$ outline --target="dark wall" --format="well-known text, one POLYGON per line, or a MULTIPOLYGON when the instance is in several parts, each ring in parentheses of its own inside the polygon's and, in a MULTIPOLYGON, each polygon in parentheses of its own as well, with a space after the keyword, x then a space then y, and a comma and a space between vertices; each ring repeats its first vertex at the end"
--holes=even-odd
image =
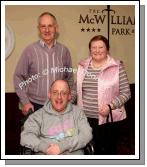
POLYGON ((6 93, 5 96, 5 106, 6 110, 5 115, 5 154, 8 155, 15 155, 19 154, 19 150, 20 132, 20 120, 22 117, 21 111, 18 108, 19 101, 17 96, 16 93, 6 93))
MULTIPOLYGON (((5 136, 5 154, 8 155, 15 155, 19 154, 20 144, 19 146, 20 138, 20 125, 21 127, 20 120, 22 119, 22 115, 20 110, 18 108, 18 103, 19 101, 17 96, 16 93, 6 93, 5 96, 5 105, 6 109, 5 122, 5 131, 6 129, 5 136)), ((132 93, 131 99, 127 102, 125 106, 126 106, 127 114, 128 116, 126 120, 126 125, 125 123, 124 127, 120 133, 120 139, 117 144, 118 146, 117 151, 118 149, 118 154, 122 154, 126 155, 127 154, 131 154, 131 155, 135 154, 135 85, 133 84, 130 85, 131 89, 131 95, 132 93)))
POLYGON ((118 154, 125 155, 135 155, 135 84, 131 84, 130 86, 131 90, 131 98, 125 105, 126 110, 127 114, 127 118, 125 122, 125 124, 123 124, 123 128, 121 130, 119 138, 117 145, 117 148, 118 154))

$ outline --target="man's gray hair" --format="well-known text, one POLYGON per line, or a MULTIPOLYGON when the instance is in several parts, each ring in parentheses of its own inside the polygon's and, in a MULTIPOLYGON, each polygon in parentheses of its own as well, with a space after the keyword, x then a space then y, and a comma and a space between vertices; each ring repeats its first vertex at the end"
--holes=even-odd
POLYGON ((38 18, 38 24, 40 24, 40 18, 44 16, 45 15, 51 16, 54 20, 57 25, 57 19, 56 18, 52 13, 48 12, 43 12, 38 18))

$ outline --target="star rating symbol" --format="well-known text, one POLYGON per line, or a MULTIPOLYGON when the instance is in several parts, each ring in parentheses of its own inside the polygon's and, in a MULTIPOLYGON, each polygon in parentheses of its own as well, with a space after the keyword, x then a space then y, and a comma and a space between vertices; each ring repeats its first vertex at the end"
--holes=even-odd
POLYGON ((95 32, 96 29, 94 28, 90 30, 92 30, 92 32, 95 32))
POLYGON ((83 28, 82 26, 81 31, 82 32, 97 32, 95 31, 100 32, 102 30, 99 28, 95 29, 94 27, 90 29, 89 27, 87 28, 83 28))
POLYGON ((97 30, 99 33, 101 29, 98 28, 97 30))
POLYGON ((86 32, 90 32, 90 29, 89 28, 85 29, 88 31, 86 32))
POLYGON ((81 32, 84 32, 86 30, 83 28, 82 27, 81 32))

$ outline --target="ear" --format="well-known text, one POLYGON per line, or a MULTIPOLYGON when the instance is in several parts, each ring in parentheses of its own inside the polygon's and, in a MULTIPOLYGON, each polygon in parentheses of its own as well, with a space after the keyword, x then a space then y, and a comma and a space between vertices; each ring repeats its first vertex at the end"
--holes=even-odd
POLYGON ((39 32, 40 34, 40 25, 37 26, 39 32))
POLYGON ((69 102, 72 98, 70 93, 68 96, 68 100, 69 102))
POLYGON ((59 31, 59 27, 57 23, 56 28, 56 32, 58 35, 59 31))
POLYGON ((50 101, 51 96, 50 92, 48 92, 48 97, 50 101))

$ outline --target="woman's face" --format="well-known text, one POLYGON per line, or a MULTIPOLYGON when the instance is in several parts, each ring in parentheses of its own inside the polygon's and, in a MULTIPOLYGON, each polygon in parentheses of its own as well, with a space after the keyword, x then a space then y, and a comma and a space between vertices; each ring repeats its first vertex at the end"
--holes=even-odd
POLYGON ((91 44, 90 53, 93 59, 98 62, 105 60, 107 57, 108 51, 105 44, 102 40, 97 40, 99 41, 93 41, 91 44))

